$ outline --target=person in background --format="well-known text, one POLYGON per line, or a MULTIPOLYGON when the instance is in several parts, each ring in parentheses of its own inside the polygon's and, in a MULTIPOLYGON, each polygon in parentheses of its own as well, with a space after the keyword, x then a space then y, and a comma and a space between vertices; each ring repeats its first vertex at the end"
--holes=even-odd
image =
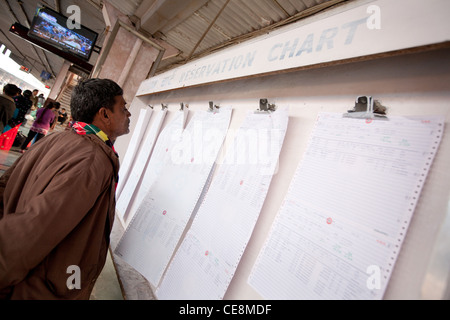
POLYGON ((31 127, 27 137, 23 143, 21 147, 21 153, 24 153, 27 148, 28 144, 35 138, 35 144, 41 139, 47 135, 49 131, 52 126, 56 121, 56 111, 60 108, 60 104, 57 102, 51 102, 44 108, 39 109, 36 115, 36 119, 31 127))
POLYGON ((54 102, 54 104, 58 107, 53 110, 53 111, 55 115, 55 120, 51 125, 51 126, 50 130, 53 131, 56 126, 58 120, 59 112, 61 105, 59 102, 54 102))
POLYGON ((32 107, 32 103, 31 99, 32 93, 30 90, 24 90, 23 95, 19 95, 14 98, 16 107, 15 116, 9 121, 9 125, 12 129, 13 128, 21 124, 25 121, 25 117, 28 112, 31 108, 32 107))
POLYGON ((114 143, 119 136, 129 133, 130 117, 121 87, 111 80, 103 79, 89 79, 78 84, 72 92, 71 109, 74 122, 71 130, 51 134, 33 146, 13 164, 0 179, 0 299, 19 300, 88 300, 96 281, 104 266, 109 249, 110 237, 115 215, 115 192, 118 181, 119 159, 114 149, 114 143))
POLYGON ((61 124, 59 125, 63 125, 67 119, 68 114, 67 116, 66 110, 67 109, 63 108, 59 111, 58 112, 58 117, 57 121, 61 124))
POLYGON ((22 89, 20 88, 18 88, 18 91, 15 97, 13 98, 15 98, 22 95, 22 89))
POLYGON ((72 116, 69 116, 69 121, 67 123, 65 130, 70 130, 72 127, 74 123, 73 118, 72 116))
POLYGON ((35 89, 32 91, 32 95, 30 99, 32 102, 32 107, 37 108, 38 106, 38 96, 39 90, 35 89))
POLYGON ((42 108, 44 106, 45 102, 45 98, 43 94, 41 93, 38 97, 38 101, 37 106, 38 108, 42 108))
POLYGON ((8 122, 0 136, 0 150, 6 151, 10 150, 14 143, 16 137, 18 133, 20 126, 23 125, 26 120, 25 118, 32 105, 30 98, 32 96, 32 92, 28 90, 25 90, 23 95, 19 94, 16 96, 14 98, 16 108, 13 116, 8 122))
POLYGON ((6 84, 3 89, 3 94, 0 95, 0 133, 2 133, 9 120, 13 117, 16 108, 15 103, 13 97, 17 95, 18 89, 17 85, 11 84, 6 84))

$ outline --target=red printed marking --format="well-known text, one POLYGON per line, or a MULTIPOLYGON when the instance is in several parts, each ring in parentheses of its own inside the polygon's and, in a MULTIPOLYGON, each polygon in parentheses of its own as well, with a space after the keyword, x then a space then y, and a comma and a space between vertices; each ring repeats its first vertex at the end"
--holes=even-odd
POLYGON ((209 251, 206 251, 205 254, 205 256, 208 256, 209 255, 209 251))
POLYGON ((370 124, 374 121, 372 119, 366 119, 366 124, 370 124))
POLYGON ((241 187, 244 183, 243 179, 240 183, 241 187))
POLYGON ((330 225, 334 222, 333 221, 332 218, 328 218, 327 220, 327 224, 330 225))
POLYGON ((164 217, 165 216, 167 215, 167 211, 165 209, 163 212, 164 217))

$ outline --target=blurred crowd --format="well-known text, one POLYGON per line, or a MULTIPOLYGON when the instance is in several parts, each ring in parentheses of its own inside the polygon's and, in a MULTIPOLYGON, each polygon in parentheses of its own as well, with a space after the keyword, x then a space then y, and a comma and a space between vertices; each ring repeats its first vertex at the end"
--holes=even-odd
POLYGON ((62 126, 68 124, 68 115, 65 108, 60 108, 60 103, 46 98, 36 89, 32 91, 28 90, 22 91, 19 87, 14 84, 7 84, 3 87, 3 91, 0 95, 0 150, 10 150, 13 145, 21 145, 21 151, 24 152, 29 145, 36 142, 53 130, 57 124, 62 126), (25 125, 29 121, 33 122, 27 137, 19 133, 20 127, 25 125))

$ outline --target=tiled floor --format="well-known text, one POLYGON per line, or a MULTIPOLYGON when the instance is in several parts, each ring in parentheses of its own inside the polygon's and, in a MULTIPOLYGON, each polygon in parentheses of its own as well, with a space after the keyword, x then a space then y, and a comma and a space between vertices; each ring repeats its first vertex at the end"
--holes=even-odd
POLYGON ((124 300, 122 292, 114 265, 110 254, 108 254, 108 258, 106 262, 105 266, 95 286, 91 295, 91 300, 124 300))
POLYGON ((20 157, 19 148, 13 147, 9 152, 7 151, 0 150, 0 176, 2 176, 7 169, 20 157))
MULTIPOLYGON (((108 258, 102 273, 98 279, 91 296, 91 300, 123 300, 122 291, 118 279, 114 265, 112 260, 110 254, 108 254, 108 258)), ((14 147, 9 151, 0 151, 0 176, 2 176, 7 169, 21 156, 20 148, 14 147)), ((28 132, 27 128, 21 128, 21 130, 28 132)))

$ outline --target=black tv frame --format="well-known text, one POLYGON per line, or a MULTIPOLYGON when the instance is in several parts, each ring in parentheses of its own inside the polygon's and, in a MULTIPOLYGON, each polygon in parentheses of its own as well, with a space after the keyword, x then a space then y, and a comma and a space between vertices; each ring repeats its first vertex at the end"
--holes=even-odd
POLYGON ((80 29, 72 30, 67 27, 67 22, 69 19, 65 16, 44 5, 38 5, 35 11, 35 14, 28 33, 28 37, 48 44, 56 48, 69 54, 73 55, 82 60, 89 61, 94 50, 98 39, 98 33, 80 24, 80 29), (48 14, 57 19, 57 23, 63 28, 69 31, 82 36, 93 42, 88 53, 84 55, 68 48, 61 43, 47 39, 36 34, 35 33, 34 29, 38 21, 40 21, 39 12, 41 11, 48 12, 48 14))
POLYGON ((92 72, 93 66, 83 59, 81 59, 74 55, 50 45, 45 42, 32 38, 28 36, 29 29, 19 23, 14 23, 10 28, 10 32, 32 44, 56 55, 76 65, 88 73, 92 72))

